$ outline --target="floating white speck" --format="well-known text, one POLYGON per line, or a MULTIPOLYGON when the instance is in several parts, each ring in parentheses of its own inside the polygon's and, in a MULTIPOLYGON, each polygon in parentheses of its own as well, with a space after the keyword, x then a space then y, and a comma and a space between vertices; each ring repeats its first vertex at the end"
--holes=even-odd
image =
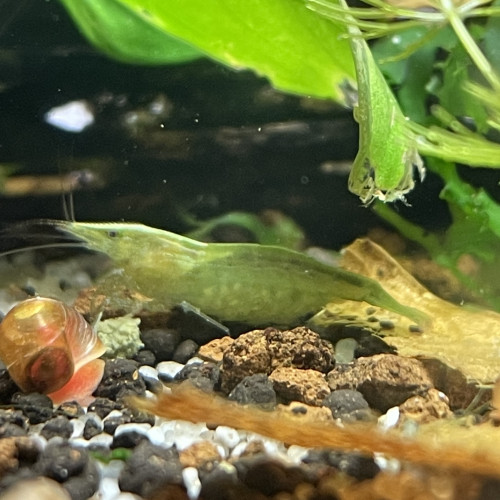
POLYGON ((45 122, 57 128, 70 132, 77 133, 81 132, 95 121, 94 115, 88 102, 84 100, 76 100, 50 109, 44 116, 45 122))

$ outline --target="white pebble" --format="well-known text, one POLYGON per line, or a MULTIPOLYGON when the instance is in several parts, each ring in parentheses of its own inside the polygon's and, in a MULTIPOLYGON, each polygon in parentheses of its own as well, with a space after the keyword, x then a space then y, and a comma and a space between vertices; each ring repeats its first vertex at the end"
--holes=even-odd
POLYGON ((103 477, 100 482, 99 489, 99 498, 102 500, 112 500, 116 499, 121 492, 119 487, 117 478, 111 477, 103 477))
POLYGON ((201 483, 199 478, 197 469, 194 467, 187 467, 182 470, 182 475, 183 481, 187 491, 188 497, 192 500, 197 499, 201 491, 201 483))
POLYGON ((295 464, 300 464, 303 458, 308 454, 309 450, 308 448, 305 448, 301 446, 296 445, 292 445, 288 447, 287 452, 287 456, 291 462, 292 461, 295 464))
POLYGON ((156 368, 159 376, 165 378, 172 379, 184 368, 183 364, 173 361, 163 361, 158 364, 156 368))
POLYGON ((383 415, 378 419, 378 423, 382 430, 388 430, 394 427, 398 423, 400 416, 400 412, 399 407, 396 406, 391 408, 383 415))
POLYGON ((106 416, 103 420, 105 421, 111 418, 120 417, 123 415, 121 411, 119 410, 113 410, 107 415, 106 416))
POLYGON ((234 448, 241 440, 239 433, 234 429, 230 427, 224 426, 218 426, 215 431, 214 439, 230 450, 234 448))
POLYGON ((242 441, 236 445, 232 450, 231 454, 231 458, 239 458, 240 456, 245 450, 248 445, 248 442, 244 441, 242 441))
POLYGON ((263 438, 263 442, 266 453, 272 456, 276 456, 285 455, 286 457, 286 449, 283 443, 275 440, 267 439, 263 438))
POLYGON ((89 441, 88 441, 82 437, 78 437, 74 438, 71 438, 71 442, 74 446, 83 447, 88 447, 89 445, 89 441))
POLYGON ((148 430, 147 434, 146 434, 149 440, 152 444, 161 446, 165 446, 165 437, 164 433, 160 427, 158 426, 153 426, 148 430))
POLYGON ((73 432, 72 433, 71 438, 75 438, 80 437, 83 435, 83 431, 85 426, 85 422, 82 421, 84 420, 78 419, 72 419, 70 422, 73 428, 73 432))
POLYGON ((186 363, 186 365, 193 364, 193 363, 202 364, 204 363, 204 360, 200 358, 195 356, 195 357, 189 359, 186 363))
POLYGON ((138 370, 140 375, 146 379, 153 380, 157 380, 158 382, 158 371, 153 367, 146 365, 142 365, 144 366, 140 366, 138 370))
POLYGON ((95 436, 93 436, 89 441, 88 439, 88 444, 97 445, 101 445, 106 447, 110 447, 111 445, 113 440, 113 436, 110 435, 105 433, 102 433, 95 436))

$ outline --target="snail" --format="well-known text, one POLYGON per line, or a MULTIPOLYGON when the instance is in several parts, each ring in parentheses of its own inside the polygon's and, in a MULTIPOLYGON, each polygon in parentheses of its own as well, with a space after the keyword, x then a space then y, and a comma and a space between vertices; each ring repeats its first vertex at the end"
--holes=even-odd
POLYGON ((74 399, 83 405, 88 405, 93 399, 91 395, 102 378, 104 367, 104 361, 98 358, 107 350, 92 328, 75 309, 57 300, 41 297, 36 297, 21 302, 13 307, 6 315, 0 325, 0 359, 4 362, 11 377, 23 392, 40 392, 48 395, 55 404, 74 399))

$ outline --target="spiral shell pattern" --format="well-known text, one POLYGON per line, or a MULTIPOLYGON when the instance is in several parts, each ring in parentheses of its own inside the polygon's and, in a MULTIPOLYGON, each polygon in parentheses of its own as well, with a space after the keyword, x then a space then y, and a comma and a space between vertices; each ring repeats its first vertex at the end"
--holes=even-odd
POLYGON ((80 369, 103 354, 106 349, 92 328, 75 309, 59 301, 48 298, 38 297, 23 301, 12 308, 0 324, 0 356, 15 383, 25 392, 38 392, 49 394, 64 387, 80 369))

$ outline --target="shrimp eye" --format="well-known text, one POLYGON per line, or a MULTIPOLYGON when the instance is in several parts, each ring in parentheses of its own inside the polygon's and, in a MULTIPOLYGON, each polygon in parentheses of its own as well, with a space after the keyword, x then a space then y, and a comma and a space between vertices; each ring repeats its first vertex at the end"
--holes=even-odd
POLYGON ((60 348, 52 347, 47 347, 42 350, 31 363, 28 369, 28 376, 34 390, 41 393, 48 393, 53 392, 64 386, 71 377, 73 373, 74 366, 68 352, 60 348))
POLYGON ((114 230, 110 230, 109 232, 108 230, 108 235, 110 238, 114 238, 118 236, 118 231, 114 230))

